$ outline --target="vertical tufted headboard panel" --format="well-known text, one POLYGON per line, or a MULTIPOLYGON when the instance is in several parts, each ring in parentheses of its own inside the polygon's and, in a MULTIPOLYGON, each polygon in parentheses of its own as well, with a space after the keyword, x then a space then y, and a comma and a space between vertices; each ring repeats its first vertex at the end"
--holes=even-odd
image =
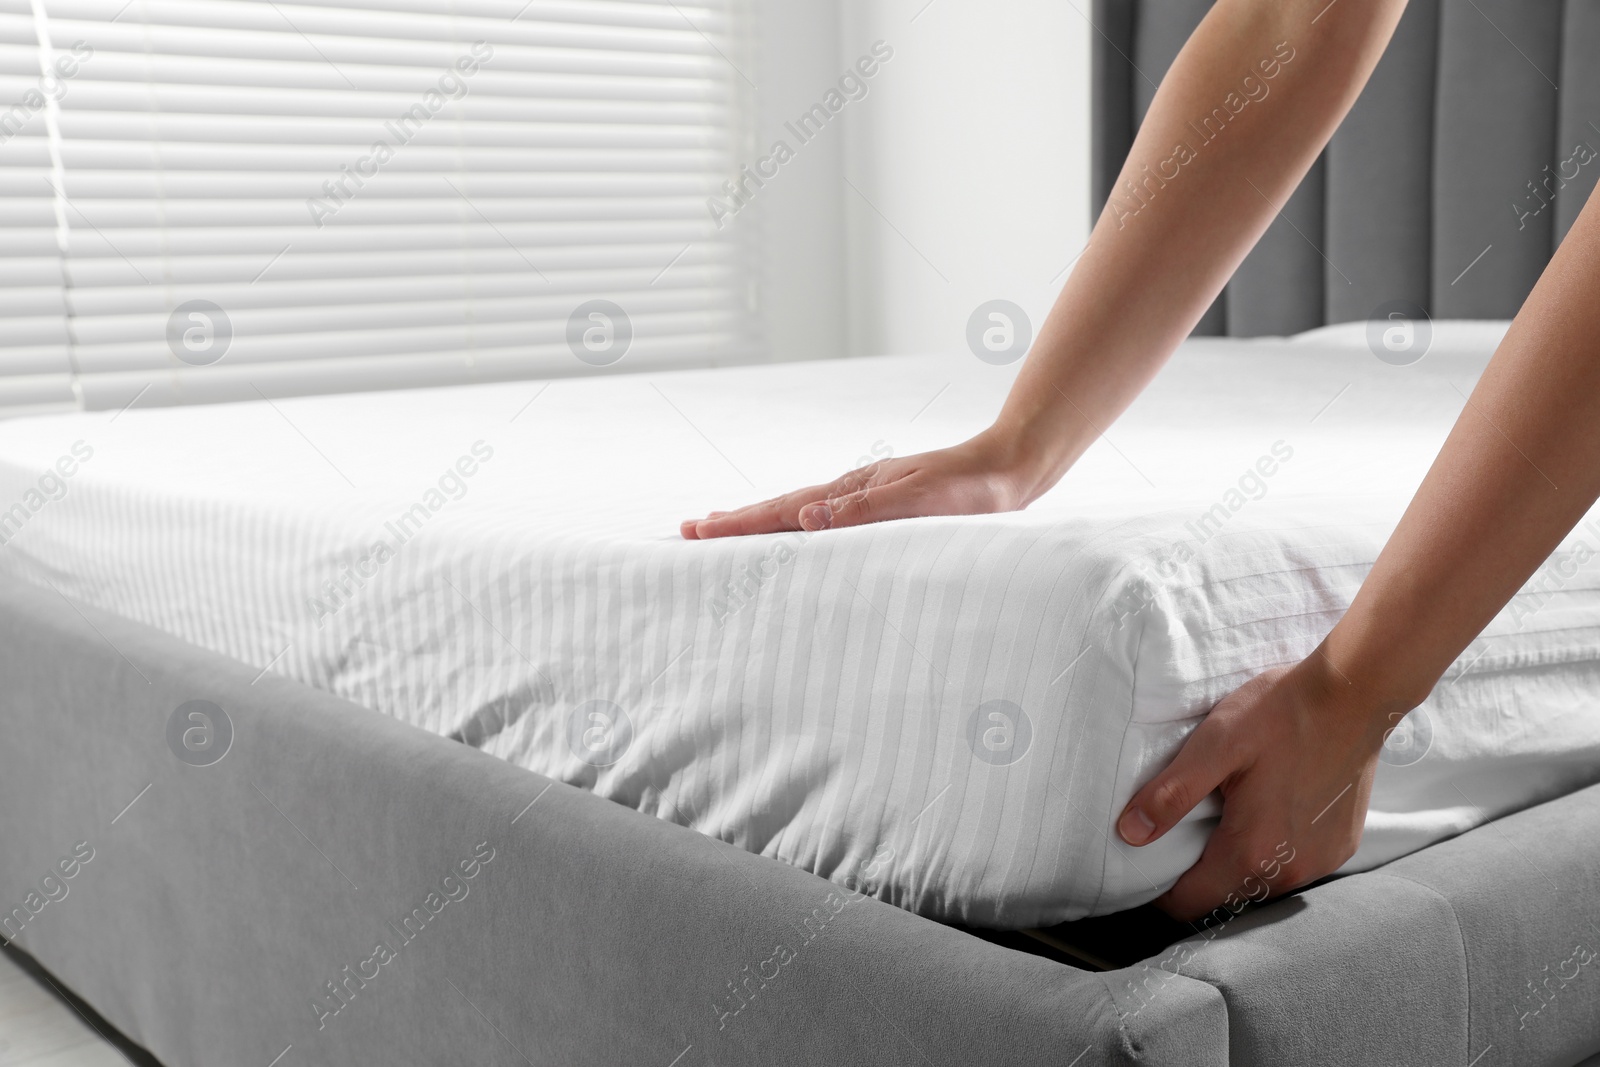
MULTIPOLYGON (((1324 153, 1195 331, 1240 336, 1286 334, 1331 323, 1364 319, 1389 300, 1413 301, 1437 318, 1509 318, 1514 315, 1600 177, 1600 0, 1411 0, 1395 35, 1362 95, 1324 153)), ((1158 83, 1212 0, 1095 0, 1093 176, 1096 214, 1109 196, 1158 83)), ((1312 6, 1316 0, 1278 0, 1312 6)))

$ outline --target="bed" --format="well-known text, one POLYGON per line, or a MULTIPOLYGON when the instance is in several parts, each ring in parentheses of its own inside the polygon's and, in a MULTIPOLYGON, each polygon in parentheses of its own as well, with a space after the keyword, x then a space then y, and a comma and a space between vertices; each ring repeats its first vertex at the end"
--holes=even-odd
MULTIPOLYGON (((1006 929, 1044 926, 1145 904, 1196 860, 1217 812, 1207 806, 1156 847, 1135 851, 1113 843, 1114 817, 1214 703, 1257 672, 1304 657, 1348 604, 1462 405, 1505 324, 1437 322, 1422 362, 1396 367, 1373 357, 1365 324, 1329 327, 1290 340, 1195 339, 1084 463, 1024 513, 718 542, 683 542, 676 532, 682 514, 823 480, 870 457, 918 451, 974 433, 997 406, 1014 371, 960 358, 908 357, 43 417, 0 424, 0 500, 11 500, 1 572, 483 750, 525 768, 815 874, 939 920, 1006 929)), ((1370 869, 1492 818, 1600 780, 1600 569, 1597 533, 1584 525, 1463 657, 1428 702, 1391 735, 1354 871, 1370 869)))
MULTIPOLYGON (((1027 513, 707 544, 675 537, 682 514, 847 468, 856 457, 919 449, 977 427, 1011 373, 967 358, 917 357, 40 417, 0 426, 0 489, 28 513, 7 512, 8 667, 34 738, 5 775, 17 809, 51 813, 22 834, 39 847, 93 851, 64 896, 6 931, 169 1064, 317 1049, 307 1062, 365 1062, 363 1048, 418 1050, 462 1036, 416 1007, 428 986, 487 1027, 484 1056, 604 1063, 643 1056, 647 1038, 720 1061, 749 1054, 756 1035, 815 1032, 836 995, 871 1005, 872 1059, 928 1056, 930 984, 986 1013, 1031 1018, 995 1041, 1008 1062, 1054 1062, 1045 1034, 1114 1058, 1116 1042, 1213 1041, 1223 1062, 1263 1062, 1322 1027, 1341 1056, 1372 1035, 1349 1000, 1428 971, 1441 1015, 1412 1035, 1429 1056, 1459 1040, 1577 1057, 1597 1032, 1593 997, 1542 998, 1541 974, 1585 978, 1583 913, 1597 860, 1577 843, 1600 796, 1594 699, 1600 596, 1581 527, 1386 749, 1357 873, 1093 975, 980 930, 1032 930, 1069 951, 1081 919, 1134 909, 1195 859, 1215 811, 1202 808, 1167 848, 1132 852, 1109 835, 1114 814, 1218 697, 1257 670, 1302 655, 1349 600, 1504 326, 1441 322, 1422 362, 1396 367, 1373 357, 1364 323, 1275 340, 1197 339, 1066 481, 1027 513), (82 935, 114 893, 157 907, 126 959, 190 975, 243 1009, 206 1021, 199 1001, 109 987, 82 935), (1506 938, 1503 863, 1564 890, 1539 906, 1558 938, 1542 944, 1519 918, 1511 946, 1482 949, 1471 938, 1506 938), (562 996, 604 995, 613 1045, 555 1022, 562 996), (1495 869, 1482 931, 1450 882, 1451 863, 1495 869), (1431 943, 1373 966, 1385 922, 1427 926, 1431 943), (1337 1021, 1304 1004, 1309 968, 1337 991, 1337 1021), (1514 978, 1519 1011, 1483 1010, 1481 986, 1514 978), (1315 960, 1328 951, 1363 969, 1360 991, 1315 960), (1547 954, 1523 976, 1500 969, 1506 952, 1547 954), (199 924, 219 939, 172 940, 159 931, 199 924), (693 1007, 664 1008, 665 984, 693 1007), (1292 996, 1296 1013, 1260 1019, 1292 996)), ((18 873, 38 880, 63 858, 20 848, 18 873)))
MULTIPOLYGON (((1379 296, 1466 317, 1511 315, 1559 232, 1453 280, 1455 254, 1490 214, 1427 156, 1456 151, 1457 104, 1406 80, 1480 73, 1502 93, 1481 115, 1517 129, 1464 166, 1516 174, 1545 150, 1520 114, 1567 115, 1521 65, 1600 34, 1579 5, 1481 6, 1519 38, 1520 59, 1454 7, 1417 1, 1339 142, 1157 384, 1053 493, 1023 514, 700 545, 675 539, 677 520, 969 434, 994 410, 1012 371, 940 355, 144 410, 138 406, 0 424, 0 667, 16 743, 1 747, 3 933, 170 1067, 209 1063, 728 1063, 1571 1064, 1600 1049, 1597 678, 1596 532, 1582 525, 1387 746, 1363 847, 1343 877, 1193 930, 1164 928, 1142 906, 1194 860, 1216 810, 1204 807, 1157 848, 1127 851, 1107 831, 1121 803, 1176 748, 1211 702, 1255 671, 1303 655, 1348 602, 1504 327, 1494 322, 1431 322, 1420 359, 1386 359, 1379 296), (1351 199, 1388 165, 1395 195, 1380 210, 1351 199)), ((1098 3, 1097 170, 1113 174, 1156 75, 1205 4, 1098 3)), ((1563 108, 1591 93, 1579 64, 1564 64, 1563 108)))

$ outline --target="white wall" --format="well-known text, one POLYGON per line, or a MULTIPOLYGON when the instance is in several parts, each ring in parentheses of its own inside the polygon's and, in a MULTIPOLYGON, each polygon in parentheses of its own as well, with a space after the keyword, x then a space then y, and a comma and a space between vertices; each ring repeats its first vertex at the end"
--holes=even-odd
POLYGON ((846 257, 843 205, 843 140, 839 130, 829 130, 805 146, 798 146, 783 124, 809 107, 839 74, 840 4, 849 0, 755 0, 752 69, 746 73, 757 88, 751 93, 756 114, 748 151, 751 164, 766 155, 775 140, 782 138, 796 149, 795 155, 728 225, 753 228, 763 267, 758 290, 767 344, 775 360, 830 358, 847 354, 846 280, 842 270, 846 257))
POLYGON ((768 339, 775 359, 963 350, 968 317, 981 302, 1003 297, 1025 308, 1036 331, 1089 231, 1089 27, 1081 0, 1012 0, 1004 4, 945 0, 756 0, 757 127, 752 151, 763 156, 777 138, 795 148, 795 158, 762 188, 735 224, 760 227, 765 265, 761 288, 768 339), (894 49, 859 101, 851 102, 817 137, 802 145, 784 125, 815 103, 880 39, 894 49))
POLYGON ((896 49, 873 96, 851 117, 845 159, 847 177, 861 192, 846 187, 849 346, 855 355, 963 349, 967 319, 980 302, 1002 297, 1023 307, 1037 328, 1065 277, 1063 269, 1082 248, 1089 232, 1089 25, 1075 0, 1016 0, 992 4, 962 0, 869 0, 846 0, 841 29, 849 53, 881 37, 896 49))

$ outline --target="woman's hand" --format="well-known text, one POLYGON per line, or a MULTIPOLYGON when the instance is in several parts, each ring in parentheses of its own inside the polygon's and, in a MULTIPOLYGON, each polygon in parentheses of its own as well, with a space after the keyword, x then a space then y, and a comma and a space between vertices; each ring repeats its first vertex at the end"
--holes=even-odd
POLYGON ((1213 790, 1221 790, 1225 808, 1201 858, 1156 904, 1176 918, 1191 922, 1222 906, 1236 913, 1246 900, 1262 900, 1305 885, 1337 870, 1354 854, 1360 841, 1380 748, 1387 733, 1401 719, 1340 676, 1319 650, 1295 667, 1274 669, 1258 676, 1221 701, 1192 734, 1172 764, 1136 793, 1118 822, 1118 832, 1130 845, 1145 845, 1163 835, 1213 790))
POLYGON ((1019 510, 1041 492, 1037 476, 1027 474, 1017 449, 1002 443, 990 432, 953 447, 906 457, 883 460, 849 473, 829 483, 806 488, 730 512, 713 512, 704 519, 686 521, 680 526, 684 539, 707 539, 727 536, 832 529, 902 518, 935 515, 967 515, 1019 510))
POLYGON ((1217 0, 1171 66, 1141 124, 1115 187, 1137 193, 1110 198, 1013 384, 994 429, 953 448, 875 464, 845 477, 728 513, 716 512, 680 526, 685 539, 834 528, 912 516, 973 514, 1021 509, 1055 482, 1136 397, 1205 313, 1256 240, 1317 158, 1382 54, 1406 0, 1342 0, 1337 16, 1324 19, 1299 6, 1248 0, 1217 0), (1225 146, 1184 155, 1182 180, 1160 179, 1160 196, 1145 195, 1152 170, 1176 165, 1173 147, 1193 140, 1192 115, 1239 91, 1241 73, 1272 103, 1252 105, 1229 124, 1225 146), (1020 468, 993 446, 1006 438, 1029 442, 1020 468))

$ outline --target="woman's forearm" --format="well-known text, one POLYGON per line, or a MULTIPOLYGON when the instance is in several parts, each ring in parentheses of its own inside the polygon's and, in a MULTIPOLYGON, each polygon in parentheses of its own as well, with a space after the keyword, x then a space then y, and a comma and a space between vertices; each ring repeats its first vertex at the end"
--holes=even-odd
POLYGON ((995 423, 976 437, 949 448, 880 461, 833 480, 680 524, 682 537, 700 539, 800 530, 817 531, 914 516, 972 514, 1019 509, 1049 489, 1145 386, 1195 324, 1301 180, 1361 90, 1394 30, 1405 0, 1217 0, 1163 80, 1089 245, 1048 315, 995 423))
POLYGON ((1194 919, 1226 900, 1275 841, 1294 840, 1297 858, 1285 867, 1274 891, 1283 893, 1336 871, 1354 855, 1361 839, 1386 730, 1425 698, 1452 662, 1558 545, 1600 494, 1600 201, 1592 197, 1551 261, 1472 394, 1443 448, 1349 609, 1313 656, 1259 675, 1213 707, 1172 762, 1139 790, 1119 818, 1118 833, 1131 845, 1145 845, 1167 833, 1214 789, 1223 793, 1223 816, 1202 857, 1158 903, 1179 918, 1194 919))
POLYGON ((1545 271, 1470 397, 1444 446, 1351 607, 1326 640, 1322 651, 1337 684, 1362 688, 1393 713, 1419 704, 1457 657, 1566 536, 1600 495, 1600 203, 1592 197, 1545 271))
POLYGON ((1405 0, 1271 0, 1218 0, 1179 55, 1162 83, 1084 254, 1053 307, 989 437, 1015 468, 1025 503, 1049 488, 1139 393, 1201 317, 1308 170, 1356 98, 1392 33, 1405 0))

